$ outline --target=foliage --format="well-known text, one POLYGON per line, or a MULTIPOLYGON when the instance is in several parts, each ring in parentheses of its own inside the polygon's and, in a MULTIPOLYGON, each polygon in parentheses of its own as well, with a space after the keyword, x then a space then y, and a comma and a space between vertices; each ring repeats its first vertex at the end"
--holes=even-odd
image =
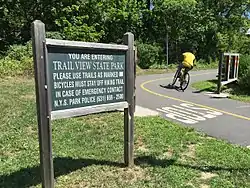
POLYGON ((241 77, 240 76, 240 80, 239 83, 242 89, 249 95, 250 93, 250 69, 248 68, 245 74, 241 77))
POLYGON ((142 68, 146 69, 150 67, 155 64, 159 64, 157 63, 161 62, 160 55, 162 53, 162 49, 160 45, 155 43, 154 44, 150 44, 138 42, 137 41, 138 58, 139 60, 138 65, 142 68))
POLYGON ((64 34, 63 34, 59 32, 55 32, 51 31, 53 32, 46 32, 46 38, 57 39, 61 40, 65 39, 65 38, 64 34))
POLYGON ((103 42, 120 42, 124 34, 125 33, 129 31, 133 33, 135 35, 135 39, 138 39, 142 33, 142 23, 143 25, 142 18, 143 12, 146 7, 145 3, 143 1, 137 0, 132 1, 130 0, 122 0, 118 1, 112 0, 107 0, 103 6, 103 10, 100 17, 101 17, 102 23, 98 22, 103 26, 103 31, 104 29, 105 33, 102 39, 103 42))
POLYGON ((65 37, 65 39, 72 40, 88 41, 95 42, 99 41, 102 35, 103 35, 103 31, 98 31, 97 26, 98 28, 98 21, 96 25, 94 22, 96 17, 100 16, 98 13, 99 3, 95 4, 94 3, 90 4, 90 1, 87 1, 80 4, 80 3, 76 1, 76 3, 63 6, 65 7, 59 10, 55 8, 53 10, 53 15, 58 18, 55 21, 56 26, 58 27, 59 31, 61 31, 65 37), (94 10, 94 14, 90 15, 86 14, 86 12, 90 9, 94 10))
MULTIPOLYGON (((151 10, 148 10, 150 0, 134 0, 136 1, 124 0, 119 1, 111 0, 80 0, 50 1, 46 0, 42 1, 3 1, 0 13, 0 26, 5 29, 0 31, 0 51, 7 49, 4 47, 14 44, 22 44, 30 40, 30 26, 32 21, 39 19, 45 23, 47 32, 60 32, 64 39, 109 42, 116 42, 121 40, 125 32, 130 31, 134 33, 136 39, 140 39, 145 43, 165 43, 166 34, 169 34, 169 41, 170 61, 176 61, 182 51, 194 47, 198 49, 200 58, 211 57, 218 55, 216 51, 222 44, 222 50, 231 46, 237 46, 238 39, 229 43, 228 39, 241 31, 248 29, 250 25, 246 15, 249 10, 250 6, 249 0, 226 0, 222 1, 212 0, 163 0, 151 1, 155 7, 151 10)), ((246 40, 241 38, 242 41, 246 40)))
POLYGON ((9 50, 7 52, 7 57, 14 60, 20 61, 24 58, 32 58, 32 46, 31 41, 30 41, 25 44, 27 45, 14 45, 10 46, 9 50))
POLYGON ((84 24, 80 26, 70 26, 66 27, 63 29, 63 33, 65 34, 67 40, 85 41, 92 42, 98 42, 100 39, 102 35, 102 32, 98 33, 95 29, 95 27, 91 26, 89 27, 88 25, 84 24))
POLYGON ((250 94, 250 55, 244 55, 240 56, 239 73, 239 83, 242 89, 242 90, 247 91, 248 94, 250 94))
MULTIPOLYGON (((0 55, 11 53, 9 52, 10 46, 23 45, 30 40, 30 28, 32 21, 38 19, 43 21, 46 26, 47 37, 50 38, 111 43, 122 43, 123 35, 128 31, 132 32, 135 36, 135 40, 140 41, 140 64, 141 68, 157 67, 165 67, 166 61, 167 37, 168 39, 169 64, 174 64, 179 62, 183 52, 193 48, 197 49, 197 59, 207 63, 216 62, 219 56, 219 51, 236 52, 243 54, 250 54, 250 37, 245 35, 246 31, 250 28, 250 22, 247 14, 250 10, 250 0, 225 0, 221 1, 215 0, 136 0, 78 0, 74 1, 70 0, 59 1, 57 0, 51 1, 47 0, 41 1, 22 0, 20 1, 3 1, 0 10, 0 27, 5 29, 0 30, 0 55), (149 9, 150 1, 154 4, 154 9, 149 9)), ((10 57, 12 59, 20 61, 19 54, 10 57)))
POLYGON ((250 69, 250 55, 240 55, 240 57, 239 62, 240 60, 239 69, 239 77, 241 77, 245 75, 247 75, 245 74, 249 71, 247 70, 250 69))
POLYGON ((208 62, 202 59, 198 60, 196 63, 196 67, 195 65, 194 69, 217 69, 218 67, 218 61, 212 61, 211 58, 209 62, 208 62))
POLYGON ((14 45, 10 46, 7 52, 6 51, 6 55, 4 58, 0 59, 0 77, 2 77, 8 75, 18 75, 29 74, 33 73, 33 67, 32 50, 31 43, 30 41, 25 44, 27 45, 14 45))

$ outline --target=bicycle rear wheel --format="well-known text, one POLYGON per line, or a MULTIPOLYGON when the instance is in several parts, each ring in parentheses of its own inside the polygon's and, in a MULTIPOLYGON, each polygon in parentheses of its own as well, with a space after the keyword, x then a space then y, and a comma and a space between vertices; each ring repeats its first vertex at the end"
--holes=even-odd
POLYGON ((180 87, 183 91, 186 90, 187 86, 188 87, 190 80, 190 76, 188 72, 187 72, 185 76, 184 74, 185 78, 184 76, 185 80, 181 82, 180 87))

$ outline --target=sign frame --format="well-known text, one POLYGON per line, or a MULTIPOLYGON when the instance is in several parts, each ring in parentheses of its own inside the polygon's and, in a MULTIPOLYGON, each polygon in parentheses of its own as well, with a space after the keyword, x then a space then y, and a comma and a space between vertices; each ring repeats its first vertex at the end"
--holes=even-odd
MULTIPOLYGON (((52 111, 51 107, 52 107, 51 101, 49 101, 49 105, 51 114, 51 120, 66 118, 67 118, 95 113, 106 111, 110 111, 120 109, 128 108, 128 103, 126 100, 126 96, 125 97, 125 101, 121 102, 111 103, 106 104, 94 105, 84 107, 65 109, 67 110, 62 110, 52 111)), ((72 49, 91 50, 108 50, 113 52, 117 51, 118 52, 122 52, 126 53, 128 49, 128 45, 119 45, 109 44, 97 43, 93 43, 74 41, 61 40, 53 39, 46 39, 46 45, 44 45, 44 49, 47 55, 48 46, 49 47, 59 47, 63 48, 68 47, 72 49)), ((47 71, 49 74, 48 66, 48 62, 47 56, 45 61, 47 67, 47 71)), ((51 92, 51 87, 47 86, 49 87, 47 88, 49 95, 51 92)), ((125 91, 127 87, 127 80, 125 80, 125 91)), ((46 78, 49 83, 49 76, 47 73, 46 78)), ((127 67, 125 67, 125 76, 126 78, 127 70, 126 72, 127 67)), ((125 94, 126 95, 126 91, 125 94)))
POLYGON ((124 162, 127 167, 130 167, 134 165, 134 123, 135 101, 135 83, 136 71, 134 51, 134 36, 130 31, 124 34, 124 45, 113 44, 97 43, 50 39, 46 38, 45 24, 39 20, 32 21, 31 27, 32 45, 34 66, 36 98, 39 143, 41 172, 42 188, 54 188, 54 173, 52 149, 52 138, 51 121, 56 119, 67 118, 102 112, 107 112, 122 109, 124 109, 124 162), (119 102, 96 105, 92 105, 84 107, 52 112, 51 108, 50 87, 48 77, 49 70, 48 61, 48 47, 58 47, 63 48, 68 47, 78 49, 84 49, 114 51, 125 52, 125 101, 119 102))
POLYGON ((234 53, 220 52, 220 58, 218 68, 218 77, 217 90, 217 94, 220 94, 221 88, 224 85, 234 82, 238 80, 239 64, 240 54, 238 53, 234 53), (233 60, 235 61, 232 61, 233 60))

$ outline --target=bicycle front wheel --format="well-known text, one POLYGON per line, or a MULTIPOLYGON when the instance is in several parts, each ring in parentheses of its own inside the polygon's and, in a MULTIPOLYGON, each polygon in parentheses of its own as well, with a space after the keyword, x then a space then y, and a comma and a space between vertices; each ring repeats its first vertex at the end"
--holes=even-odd
POLYGON ((187 86, 188 87, 190 81, 190 77, 189 73, 185 73, 187 74, 183 77, 186 78, 181 82, 180 86, 183 91, 186 90, 187 86))

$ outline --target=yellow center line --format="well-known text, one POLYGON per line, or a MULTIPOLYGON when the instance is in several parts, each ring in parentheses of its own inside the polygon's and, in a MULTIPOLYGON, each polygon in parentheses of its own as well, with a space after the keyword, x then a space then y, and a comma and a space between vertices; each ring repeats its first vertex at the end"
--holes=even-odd
MULTIPOLYGON (((145 91, 157 96, 163 97, 169 99, 170 99, 181 102, 192 104, 200 107, 209 109, 223 113, 231 116, 243 119, 248 120, 250 121, 250 118, 240 115, 234 113, 228 112, 218 109, 208 106, 188 101, 173 97, 166 95, 161 94, 151 90, 145 87, 145 85, 150 83, 162 80, 165 80, 172 79, 172 77, 165 77, 167 78, 162 78, 151 80, 146 81, 141 84, 140 87, 145 91)), ((191 77, 198 76, 207 75, 205 74, 210 74, 213 72, 209 72, 207 73, 197 74, 191 75, 191 77)))

